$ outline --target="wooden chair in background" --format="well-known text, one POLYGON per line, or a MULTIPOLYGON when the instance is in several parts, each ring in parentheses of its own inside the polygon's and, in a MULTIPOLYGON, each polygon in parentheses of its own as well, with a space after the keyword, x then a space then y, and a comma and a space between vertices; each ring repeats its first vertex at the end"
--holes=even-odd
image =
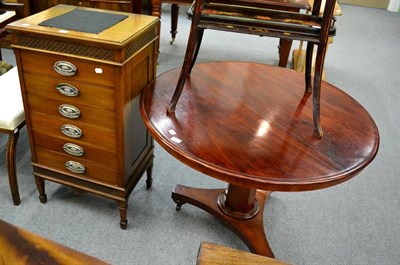
POLYGON ((0 77, 0 133, 4 133, 8 134, 6 157, 7 170, 12 197, 14 205, 20 205, 20 199, 17 180, 16 169, 16 163, 15 159, 17 142, 19 137, 19 133, 25 124, 25 116, 20 87, 18 72, 17 68, 15 67, 0 77))
POLYGON ((197 0, 190 10, 191 14, 192 20, 188 43, 183 65, 177 85, 174 94, 168 107, 168 112, 174 112, 185 83, 188 78, 195 63, 200 48, 203 35, 205 29, 209 29, 226 31, 272 37, 283 39, 307 41, 305 81, 305 93, 309 94, 313 91, 313 114, 314 134, 318 137, 322 137, 323 133, 320 122, 320 95, 321 79, 328 40, 330 36, 334 36, 336 32, 335 21, 333 13, 336 0, 326 0, 325 8, 323 10, 323 15, 320 17, 321 4, 321 0, 315 0, 311 14, 303 14, 294 12, 270 9, 267 5, 269 1, 245 0, 197 0), (315 64, 315 71, 313 85, 311 75, 312 57, 314 45, 318 46, 315 64))
MULTIPOLYGON (((174 41, 177 33, 177 29, 179 12, 179 4, 188 5, 193 4, 193 0, 151 0, 152 8, 152 15, 155 16, 161 17, 161 3, 171 3, 171 39, 170 43, 172 44, 174 41)), ((266 8, 285 11, 294 12, 306 11, 310 9, 309 0, 264 0, 262 6, 266 8)), ((292 44, 291 39, 282 38, 279 42, 279 66, 286 68, 292 44)))
MULTIPOLYGON (((9 69, 13 67, 6 62, 1 62, 2 58, 1 49, 0 50, 0 59, 1 63, 0 82, 0 133, 8 134, 6 157, 7 171, 11 193, 14 205, 20 205, 20 199, 16 171, 16 163, 15 159, 17 142, 19 137, 19 133, 25 124, 25 117, 20 88, 17 68, 9 69)), ((11 2, 0 0, 0 11, 4 11, 0 15, 0 45, 9 36, 5 28, 6 25, 29 14, 27 12, 29 5, 15 1, 11 2)))
MULTIPOLYGON (((299 47, 298 49, 294 49, 292 53, 292 65, 293 69, 299 72, 305 72, 305 50, 303 50, 303 41, 300 41, 299 47)), ((338 2, 336 2, 334 10, 334 15, 335 17, 340 16, 342 15, 342 11, 340 6, 338 2)), ((328 47, 333 41, 333 37, 329 37, 328 43, 328 47)), ((326 0, 322 0, 321 5, 321 6, 322 11, 326 0)), ((325 80, 325 71, 323 71, 322 76, 322 80, 325 80)), ((310 5, 313 6, 313 4, 314 0, 308 0, 310 1, 310 5)), ((314 53, 313 56, 313 62, 315 61, 314 58, 316 57, 316 53, 314 53)), ((312 73, 314 70, 314 65, 312 65, 312 73)), ((323 15, 321 11, 320 10, 320 15, 323 15)))

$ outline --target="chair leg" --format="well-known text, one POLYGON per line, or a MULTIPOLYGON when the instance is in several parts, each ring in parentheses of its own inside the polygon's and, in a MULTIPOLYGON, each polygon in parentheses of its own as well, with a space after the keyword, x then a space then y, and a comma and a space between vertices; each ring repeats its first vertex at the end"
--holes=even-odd
POLYGON ((326 45, 318 45, 316 60, 315 65, 314 76, 313 99, 313 111, 314 131, 314 135, 321 137, 323 136, 323 131, 320 122, 320 98, 321 90, 322 76, 325 57, 326 51, 326 45))
POLYGON ((19 205, 20 203, 20 198, 17 180, 16 173, 16 164, 15 159, 16 151, 16 147, 19 136, 19 129, 17 132, 11 133, 10 132, 9 137, 7 145, 7 168, 11 193, 14 205, 19 205))
POLYGON ((171 35, 171 39, 170 44, 173 44, 174 41, 177 33, 178 18, 179 10, 179 5, 175 3, 173 3, 171 7, 171 32, 170 30, 171 35))
POLYGON ((279 46, 279 66, 282 67, 286 68, 290 52, 292 44, 292 40, 290 39, 280 39, 279 46))
MULTIPOLYGON (((190 72, 190 68, 193 63, 192 61, 195 59, 194 52, 196 48, 198 37, 197 38, 198 32, 198 26, 200 19, 200 12, 195 10, 194 14, 196 14, 192 19, 191 27, 189 35, 187 47, 183 64, 178 81, 177 85, 167 110, 170 113, 174 112, 175 108, 183 89, 185 83, 188 77, 190 72)), ((197 1, 196 4, 195 9, 199 9, 200 5, 197 1)))
POLYGON ((306 50, 305 75, 305 93, 311 93, 312 87, 312 81, 311 83, 312 77, 312 64, 313 52, 314 44, 309 42, 308 41, 306 50))
POLYGON ((189 68, 189 72, 188 75, 190 76, 192 69, 196 61, 200 48, 204 32, 204 29, 198 29, 197 36, 196 44, 194 54, 192 59, 191 64, 189 68))

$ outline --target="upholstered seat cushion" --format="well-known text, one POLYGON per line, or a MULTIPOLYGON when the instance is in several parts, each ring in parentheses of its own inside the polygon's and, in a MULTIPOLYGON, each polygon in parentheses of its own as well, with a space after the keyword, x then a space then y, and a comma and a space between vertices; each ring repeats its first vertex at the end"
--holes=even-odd
POLYGON ((16 67, 4 74, 0 76, 0 129, 13 130, 20 124, 24 121, 25 117, 21 93, 19 80, 18 71, 16 67))

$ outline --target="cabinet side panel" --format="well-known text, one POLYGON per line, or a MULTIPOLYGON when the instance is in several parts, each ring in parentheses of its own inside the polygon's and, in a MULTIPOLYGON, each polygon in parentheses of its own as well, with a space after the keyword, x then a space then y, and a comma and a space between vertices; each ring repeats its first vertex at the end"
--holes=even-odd
POLYGON ((127 94, 128 102, 125 106, 124 112, 125 114, 125 126, 124 130, 125 146, 125 176, 130 177, 140 165, 143 159, 152 148, 152 143, 151 138, 145 126, 140 114, 139 103, 141 91, 154 77, 153 67, 155 58, 154 55, 154 42, 145 48, 136 56, 131 60, 131 64, 128 69, 128 73, 127 82, 129 90, 127 94))
POLYGON ((26 126, 28 134, 29 141, 31 153, 31 156, 32 162, 36 162, 36 157, 35 146, 32 134, 31 122, 31 118, 27 97, 27 91, 26 84, 25 80, 26 78, 23 73, 23 67, 21 63, 21 53, 19 49, 14 49, 14 53, 15 55, 18 68, 19 77, 20 81, 21 93, 23 101, 24 107, 26 126))

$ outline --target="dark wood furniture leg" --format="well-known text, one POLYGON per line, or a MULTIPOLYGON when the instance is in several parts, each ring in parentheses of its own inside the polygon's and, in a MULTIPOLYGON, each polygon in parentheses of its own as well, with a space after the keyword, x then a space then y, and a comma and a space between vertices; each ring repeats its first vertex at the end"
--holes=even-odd
POLYGON ((263 211, 265 203, 270 193, 268 192, 251 189, 229 184, 227 189, 203 189, 187 187, 182 185, 176 185, 172 193, 172 198, 177 205, 175 209, 180 210, 183 204, 188 203, 198 207, 213 215, 226 225, 241 238, 241 239, 253 253, 269 257, 274 257, 273 253, 266 238, 263 223, 263 211))
POLYGON ((120 214, 120 228, 124 230, 127 228, 127 222, 128 224, 127 216, 128 200, 127 198, 123 201, 116 201, 118 202, 118 206, 120 214))
POLYGON ((279 65, 280 67, 284 67, 286 68, 288 61, 289 56, 292 44, 292 40, 288 39, 280 39, 279 44, 279 65))
MULTIPOLYGON (((286 67, 288 62, 289 57, 292 44, 292 40, 286 39, 280 39, 279 44, 279 66, 282 67, 286 67)), ((171 8, 171 37, 170 44, 173 44, 176 37, 177 31, 179 12, 179 4, 175 3, 172 3, 171 8)), ((161 19, 161 1, 159 0, 151 0, 151 4, 152 10, 151 14, 154 16, 160 17, 161 19)), ((293 12, 298 12, 298 9, 288 9, 293 12)))
POLYGON ((45 179, 38 176, 35 176, 35 181, 39 194, 39 198, 41 203, 43 203, 43 204, 47 202, 47 195, 45 193, 45 179))
POLYGON ((177 29, 179 12, 179 4, 175 3, 174 2, 171 6, 171 32, 170 30, 171 35, 171 39, 170 44, 173 44, 174 41, 177 33, 177 29))
MULTIPOLYGON (((292 40, 288 39, 280 39, 279 44, 279 65, 280 67, 284 67, 286 68, 288 61, 292 44, 292 40)), ((173 44, 175 40, 177 32, 178 21, 179 13, 179 4, 173 3, 171 6, 171 39, 170 44, 173 44)), ((197 51, 196 55, 199 52, 197 51)), ((197 57, 195 54, 195 58, 197 57)))
POLYGON ((151 188, 153 181, 152 175, 154 162, 153 163, 154 159, 152 158, 149 165, 146 170, 147 177, 146 182, 146 188, 149 189, 151 188))

